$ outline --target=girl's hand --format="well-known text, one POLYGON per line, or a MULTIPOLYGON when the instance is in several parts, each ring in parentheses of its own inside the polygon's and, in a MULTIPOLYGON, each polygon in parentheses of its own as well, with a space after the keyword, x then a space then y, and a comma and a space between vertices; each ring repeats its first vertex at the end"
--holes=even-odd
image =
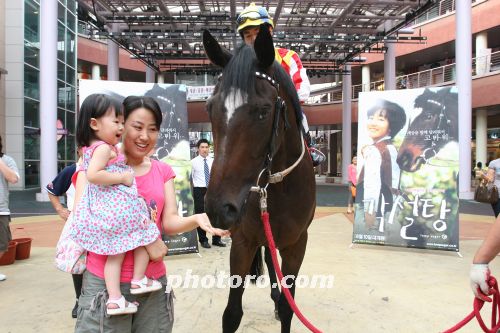
POLYGON ((122 181, 121 183, 125 185, 131 187, 133 183, 134 177, 133 173, 129 172, 126 172, 122 173, 122 181))
POLYGON ((196 221, 199 227, 205 231, 213 235, 221 236, 222 237, 226 236, 230 236, 230 231, 217 228, 215 228, 212 226, 208 217, 205 213, 201 213, 203 214, 199 214, 193 215, 196 217, 196 221))

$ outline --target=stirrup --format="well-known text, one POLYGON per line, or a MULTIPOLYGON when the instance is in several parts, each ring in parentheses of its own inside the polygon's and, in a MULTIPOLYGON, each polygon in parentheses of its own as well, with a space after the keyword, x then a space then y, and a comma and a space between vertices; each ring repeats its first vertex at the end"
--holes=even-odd
POLYGON ((151 278, 152 283, 148 287, 148 281, 149 279, 145 276, 142 280, 138 281, 134 280, 132 280, 131 284, 139 286, 139 288, 130 288, 130 293, 135 295, 138 294, 148 293, 162 289, 162 285, 159 281, 152 279, 151 278))
POLYGON ((131 302, 127 301, 123 295, 117 300, 112 300, 108 299, 106 303, 106 306, 110 304, 114 304, 118 305, 118 308, 109 309, 107 306, 106 311, 109 316, 115 315, 132 314, 137 312, 137 305, 131 302))

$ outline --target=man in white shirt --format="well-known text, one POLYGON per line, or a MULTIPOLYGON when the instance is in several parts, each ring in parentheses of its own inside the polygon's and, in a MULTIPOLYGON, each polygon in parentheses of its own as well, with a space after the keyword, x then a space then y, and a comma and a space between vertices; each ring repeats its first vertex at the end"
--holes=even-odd
MULTIPOLYGON (((12 237, 9 225, 11 218, 10 219, 9 200, 9 188, 8 183, 14 184, 18 182, 19 178, 19 172, 16 164, 13 158, 4 154, 3 151, 2 139, 0 135, 0 258, 7 251, 9 243, 12 237)), ((6 280, 6 276, 0 273, 0 281, 6 280)))
MULTIPOLYGON (((203 213, 205 212, 204 205, 204 199, 207 189, 210 177, 210 171, 212 166, 213 160, 209 155, 209 142, 205 139, 201 139, 197 142, 198 156, 191 160, 192 170, 191 178, 193 189, 193 194, 195 214, 203 213)), ((205 231, 198 227, 197 229, 199 241, 202 247, 207 248, 211 248, 205 231)), ((227 245, 222 242, 220 236, 213 235, 212 238, 212 245, 221 247, 225 247, 227 245)))

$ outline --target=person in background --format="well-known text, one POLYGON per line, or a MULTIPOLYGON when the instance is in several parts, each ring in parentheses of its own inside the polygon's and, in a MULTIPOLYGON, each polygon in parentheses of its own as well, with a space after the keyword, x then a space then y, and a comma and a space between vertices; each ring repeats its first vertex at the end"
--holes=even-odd
POLYGON ((353 206, 355 199, 356 194, 357 174, 357 158, 355 155, 352 159, 352 163, 348 166, 348 181, 349 185, 348 190, 348 204, 347 213, 349 214, 353 213, 353 206))
MULTIPOLYGON (((9 224, 11 220, 9 206, 9 184, 16 184, 20 178, 18 168, 13 158, 3 153, 2 137, 0 135, 0 259, 7 250, 9 242, 12 240, 12 237, 9 224)), ((6 280, 6 275, 0 273, 0 281, 6 280)))
MULTIPOLYGON (((213 159, 209 155, 209 142, 205 139, 201 139, 197 142, 198 156, 194 157, 191 161, 192 168, 191 181, 193 189, 193 194, 195 214, 205 213, 204 204, 204 198, 207 191, 213 159)), ((199 241, 202 247, 207 248, 211 248, 205 231, 199 227, 197 229, 199 241)), ((212 245, 221 247, 225 247, 227 245, 222 242, 220 236, 214 235, 212 237, 212 245)))
MULTIPOLYGON (((244 9, 236 19, 238 26, 237 30, 245 43, 246 44, 252 46, 262 25, 268 28, 271 36, 274 28, 274 22, 265 8, 260 6, 256 6, 252 1, 249 6, 244 9)), ((298 54, 292 50, 284 48, 275 48, 275 59, 291 77, 297 92, 300 102, 304 103, 309 97, 311 89, 309 80, 305 69, 298 54)), ((313 142, 309 132, 309 126, 305 115, 302 111, 302 125, 308 146, 312 161, 314 166, 321 164, 326 158, 324 154, 312 146, 313 142)))
MULTIPOLYGON (((76 161, 78 162, 67 166, 57 175, 51 183, 47 184, 46 189, 51 203, 54 209, 61 218, 62 220, 66 221, 73 208, 74 202, 75 188, 71 181, 73 175, 82 161, 76 161), (63 206, 59 198, 65 194, 66 194, 66 207, 63 206)), ((82 281, 82 274, 72 274, 73 281, 76 297, 76 301, 71 313, 73 318, 77 318, 78 302, 81 293, 82 281)), ((80 157, 81 149, 77 149, 78 157, 80 157)))
MULTIPOLYGON (((495 154, 495 159, 491 161, 488 165, 488 170, 485 176, 484 177, 488 182, 493 183, 499 190, 500 188, 500 147, 497 147, 495 154)), ((497 203, 491 205, 494 212, 495 217, 498 217, 500 213, 500 200, 498 200, 497 203)))

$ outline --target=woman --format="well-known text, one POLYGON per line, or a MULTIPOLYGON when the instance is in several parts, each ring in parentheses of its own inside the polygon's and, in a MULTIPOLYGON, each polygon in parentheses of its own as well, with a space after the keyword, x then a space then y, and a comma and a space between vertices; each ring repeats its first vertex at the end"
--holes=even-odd
MULTIPOLYGON (((499 146, 496 150, 495 155, 495 159, 491 161, 488 165, 488 170, 484 178, 489 181, 487 182, 493 183, 499 190, 500 188, 500 148, 499 146)), ((494 204, 492 204, 492 208, 494 212, 495 217, 498 217, 500 213, 500 200, 499 200, 494 204)))
POLYGON ((355 155, 352 159, 352 163, 348 166, 348 179, 349 185, 348 190, 349 188, 348 199, 348 204, 347 213, 350 214, 353 212, 353 206, 355 199, 356 194, 357 174, 357 158, 355 155))
MULTIPOLYGON (((376 219, 381 217, 392 209, 392 205, 394 200, 394 195, 399 187, 400 173, 400 168, 396 162, 397 156, 397 150, 393 144, 392 140, 404 126, 406 122, 406 115, 404 109, 395 103, 384 100, 377 102, 376 106, 368 110, 367 132, 373 144, 364 147, 361 151, 363 158, 363 165, 359 180, 360 182, 357 187, 357 201, 363 207, 365 214, 365 224, 368 229, 372 229, 376 227, 376 219)), ((381 226, 378 231, 383 232, 383 226, 381 226)))
MULTIPOLYGON (((182 218, 178 213, 173 179, 175 175, 170 166, 149 158, 149 154, 156 144, 162 119, 160 108, 153 98, 132 96, 126 98, 123 103, 125 121, 122 148, 128 163, 133 169, 139 193, 146 201, 158 228, 168 234, 175 234, 192 230, 199 227, 210 233, 222 236, 228 235, 228 232, 212 227, 206 214, 198 214, 182 218)), ((82 293, 80 297, 78 315, 75 332, 123 332, 158 333, 171 332, 173 324, 173 294, 168 292, 165 266, 163 261, 150 262, 146 271, 146 276, 160 281, 164 288, 155 292, 136 296, 130 294, 130 285, 133 269, 133 254, 128 251, 122 265, 120 289, 123 295, 139 305, 138 310, 134 315, 113 316, 108 318, 105 316, 107 295, 103 278, 106 257, 88 253, 87 270, 84 274, 82 293)), ((79 201, 86 183, 85 174, 80 172, 77 179, 75 202, 79 201)))

